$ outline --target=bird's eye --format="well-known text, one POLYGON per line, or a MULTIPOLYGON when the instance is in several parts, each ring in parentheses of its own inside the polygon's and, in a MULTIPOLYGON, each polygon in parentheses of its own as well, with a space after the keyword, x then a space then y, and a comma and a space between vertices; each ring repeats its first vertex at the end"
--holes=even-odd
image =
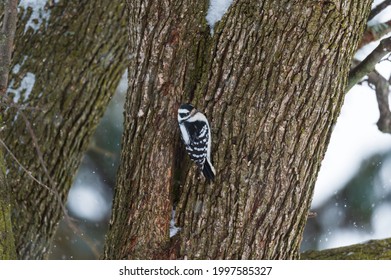
POLYGON ((189 115, 189 112, 185 113, 179 113, 179 115, 182 119, 183 118, 189 115))

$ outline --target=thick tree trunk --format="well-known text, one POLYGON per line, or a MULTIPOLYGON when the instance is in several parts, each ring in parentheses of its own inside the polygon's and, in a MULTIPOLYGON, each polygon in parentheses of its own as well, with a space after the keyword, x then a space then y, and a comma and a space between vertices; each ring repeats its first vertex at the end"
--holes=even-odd
POLYGON ((184 92, 190 100, 200 76, 207 35, 204 14, 207 8, 207 1, 200 2, 188 1, 181 2, 153 1, 131 1, 127 2, 130 15, 130 45, 131 61, 129 69, 129 90, 125 108, 125 130, 123 138, 121 162, 110 232, 106 244, 105 258, 164 258, 164 252, 170 241, 168 234, 172 206, 171 195, 175 172, 174 156, 177 149, 176 114, 177 105, 184 92))
POLYGON ((17 21, 17 12, 18 0, 8 0, 4 1, 0 4, 0 11, 4 10, 3 15, 3 19, 1 23, 0 38, 0 101, 2 98, 6 91, 8 84, 8 78, 9 68, 11 61, 12 54, 17 21))
POLYGON ((325 152, 333 124, 340 111, 351 60, 365 25, 371 1, 235 1, 211 37, 205 24, 206 3, 196 4, 186 0, 179 4, 128 0, 131 19, 129 25, 132 60, 130 66, 128 98, 125 107, 126 113, 123 150, 112 220, 105 253, 105 258, 165 258, 169 257, 195 259, 287 259, 298 258, 298 251, 307 217, 317 173, 325 152), (180 102, 190 102, 206 114, 212 126, 213 155, 217 176, 213 183, 207 184, 194 165, 184 156, 179 141, 176 112, 180 102), (177 197, 176 220, 181 232, 170 245, 168 231, 172 203, 177 197))
MULTIPOLYGON (((3 1, 0 5, 0 14, 3 14, 1 25, 0 38, 0 112, 2 111, 2 105, 1 103, 5 98, 6 91, 8 84, 9 69, 13 50, 17 19, 17 10, 18 0, 9 0, 7 1, 3 1)), ((3 153, 4 143, 2 140, 2 116, 0 113, 0 195, 0 260, 16 259, 15 241, 12 228, 11 215, 11 206, 10 195, 11 191, 7 183, 6 174, 7 173, 3 153)))
POLYGON ((22 165, 36 178, 51 189, 51 191, 33 181, 9 155, 6 159, 7 166, 10 170, 8 177, 12 193, 12 219, 16 242, 18 257, 25 259, 40 259, 46 256, 49 251, 51 240, 62 213, 61 204, 65 204, 67 193, 89 140, 112 95, 125 68, 126 21, 124 5, 120 1, 98 0, 100 1, 59 1, 50 7, 46 7, 48 15, 36 20, 31 20, 34 15, 30 9, 22 10, 17 32, 12 72, 10 78, 9 95, 18 104, 3 113, 6 126, 5 141, 22 165), (30 26, 34 27, 42 20, 37 30, 30 26))
POLYGON ((303 230, 306 221, 317 174, 326 149, 332 126, 339 113, 351 60, 366 22, 370 1, 344 1, 343 5, 320 1, 279 1, 263 1, 261 7, 252 1, 245 3, 236 3, 216 31, 220 36, 215 37, 212 60, 205 72, 211 74, 202 85, 201 94, 212 101, 203 103, 215 132, 214 136, 216 169, 221 172, 215 185, 201 184, 197 177, 192 175, 187 178, 179 206, 179 224, 182 228, 180 255, 190 258, 266 259, 286 259, 297 258, 303 230))
MULTIPOLYGON (((6 170, 2 151, 3 151, 2 145, 0 145, 0 260, 16 259, 16 254, 14 237, 12 229, 11 216, 10 190, 7 184, 6 179, 6 170)), ((0 121, 1 123, 1 116, 0 121)))

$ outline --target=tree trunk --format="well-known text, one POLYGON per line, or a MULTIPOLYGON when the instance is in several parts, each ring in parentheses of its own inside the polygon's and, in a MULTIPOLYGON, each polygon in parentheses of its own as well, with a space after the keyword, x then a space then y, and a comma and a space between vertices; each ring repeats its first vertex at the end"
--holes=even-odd
MULTIPOLYGON (((3 154, 4 143, 2 140, 2 121, 3 123, 2 115, 0 115, 0 195, 0 260, 16 259, 16 255, 14 235, 12 230, 11 213, 10 189, 7 183, 6 174, 7 173, 3 154)), ((9 0, 7 1, 3 1, 0 6, 0 13, 4 11, 2 21, 0 35, 0 109, 2 106, 1 102, 5 99, 6 90, 8 85, 8 76, 14 43, 14 38, 16 29, 17 17, 17 10, 18 0, 9 0)))
POLYGON ((206 72, 212 73, 202 89, 206 97, 212 96, 212 102, 206 102, 204 106, 215 130, 215 153, 216 169, 221 171, 217 184, 210 186, 203 184, 194 176, 189 176, 183 188, 184 192, 178 208, 179 223, 182 228, 180 256, 191 258, 266 259, 288 259, 297 258, 303 230, 306 221, 317 174, 326 149, 332 126, 339 113, 351 60, 365 25, 370 2, 358 4, 353 1, 337 6, 331 2, 298 1, 294 4, 283 1, 279 5, 273 1, 264 1, 260 11, 255 3, 234 5, 225 21, 220 24, 217 31, 221 36, 214 44, 213 60, 206 72))
POLYGON ((182 2, 146 1, 132 1, 127 1, 130 17, 130 49, 131 59, 129 69, 129 91, 125 106, 125 122, 120 169, 118 175, 117 187, 111 227, 106 244, 105 258, 121 259, 126 258, 162 258, 170 240, 168 234, 172 206, 171 195, 175 172, 174 160, 177 149, 176 110, 184 92, 190 100, 200 78, 207 40, 207 31, 204 11, 207 9, 207 1, 199 2, 186 1, 182 2))
POLYGON ((112 220, 105 251, 105 258, 169 258, 208 259, 293 259, 299 256, 298 252, 311 201, 315 180, 328 143, 332 127, 339 113, 342 103, 351 60, 364 29, 371 1, 235 1, 211 36, 205 21, 206 2, 183 1, 179 4, 132 0, 127 2, 130 14, 130 44, 129 90, 125 109, 126 113, 122 158, 115 198, 112 220), (208 117, 212 128, 212 153, 217 175, 214 183, 206 183, 195 166, 183 153, 183 148, 179 143, 176 110, 181 102, 191 102, 208 117), (176 205, 176 222, 181 229, 179 235, 169 241, 169 221, 172 207, 176 205))
POLYGON ((4 10, 3 15, 3 19, 1 24, 0 37, 0 98, 3 99, 3 95, 7 92, 6 91, 8 84, 8 78, 9 68, 11 60, 14 42, 14 38, 16 29, 17 19, 17 12, 18 0, 9 0, 3 1, 0 5, 0 11, 4 10))
POLYGON ((9 170, 9 183, 12 190, 12 219, 18 257, 24 259, 42 259, 49 253, 50 243, 62 213, 61 205, 65 204, 67 194, 89 140, 126 67, 125 57, 126 19, 124 5, 120 1, 98 0, 83 1, 59 1, 42 11, 38 19, 33 19, 35 15, 30 8, 26 10, 21 9, 19 25, 17 30, 12 72, 10 77, 9 96, 18 104, 4 112, 5 130, 5 141, 20 162, 41 184, 36 183, 10 156, 6 156, 6 163, 9 170))
MULTIPOLYGON (((2 150, 2 145, 0 145, 0 260, 16 259, 16 254, 14 237, 12 229, 11 216, 10 191, 7 184, 6 179, 6 170, 2 150)), ((1 116, 0 121, 1 123, 1 116)))

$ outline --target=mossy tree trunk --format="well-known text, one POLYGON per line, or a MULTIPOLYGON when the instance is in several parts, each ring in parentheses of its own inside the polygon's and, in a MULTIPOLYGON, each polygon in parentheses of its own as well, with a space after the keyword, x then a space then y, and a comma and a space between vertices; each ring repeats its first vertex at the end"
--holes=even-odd
MULTIPOLYGON (((15 241, 12 228, 11 215, 11 206, 10 195, 11 191, 7 182, 6 176, 7 172, 5 162, 3 155, 4 142, 2 140, 2 116, 0 113, 0 196, 0 260, 16 259, 15 241)), ((1 102, 5 97, 8 84, 8 75, 10 67, 17 21, 17 10, 18 0, 10 0, 8 1, 2 1, 0 5, 0 12, 3 16, 2 17, 0 35, 0 109, 1 107, 1 102)))
POLYGON ((122 157, 110 230, 106 244, 105 259, 127 258, 250 259, 298 259, 298 252, 311 201, 315 180, 329 140, 331 129, 339 113, 342 103, 351 60, 364 29, 371 1, 306 1, 235 1, 211 35, 205 22, 207 1, 164 2, 128 0, 130 45, 129 90, 125 109, 126 113, 122 157), (196 168, 182 152, 176 120, 176 110, 181 102, 191 102, 207 115, 212 127, 213 157, 217 175, 213 183, 207 184, 196 168), (172 207, 176 207, 176 225, 181 228, 179 234, 170 240, 168 230, 172 207))
POLYGON ((291 259, 297 257, 318 171, 326 150, 332 127, 339 113, 343 100, 351 60, 366 23, 366 18, 370 8, 370 1, 327 1, 279 1, 263 1, 261 5, 255 1, 236 3, 216 31, 217 35, 212 45, 212 59, 205 71, 209 78, 202 81, 199 93, 212 101, 201 103, 213 125, 216 169, 220 171, 219 180, 211 186, 200 183, 196 176, 190 175, 185 182, 177 213, 181 234, 180 256, 191 258, 260 259, 291 259))
MULTIPOLYGON (((7 184, 6 177, 6 171, 4 159, 3 154, 3 149, 0 144, 0 260, 16 259, 16 254, 14 237, 12 229, 11 216, 11 211, 10 190, 7 184)), ((1 123, 1 116, 0 121, 1 123)))
POLYGON ((301 259, 310 260, 391 260, 391 240, 389 237, 388 239, 376 240, 370 240, 364 243, 346 246, 318 251, 307 251, 301 254, 300 257, 301 259))
POLYGON ((129 68, 129 91, 125 106, 125 128, 122 145, 122 154, 110 233, 106 242, 105 258, 155 258, 164 253, 170 241, 168 234, 172 206, 171 195, 176 169, 174 160, 177 149, 176 110, 184 92, 189 100, 193 94, 200 78, 206 48, 208 31, 205 24, 205 12, 207 8, 207 1, 189 3, 190 1, 179 2, 149 1, 128 1, 130 37, 130 47, 131 60, 129 68))
POLYGON ((77 1, 57 1, 51 6, 49 1, 39 20, 31 20, 34 14, 30 8, 25 10, 21 7, 8 94, 18 104, 6 110, 1 109, 5 126, 2 138, 23 166, 38 180, 53 191, 49 191, 33 180, 10 155, 6 156, 6 164, 9 169, 8 182, 12 192, 12 220, 18 257, 22 259, 41 259, 47 256, 52 238, 62 214, 61 204, 65 204, 68 191, 89 140, 96 126, 117 86, 119 80, 126 68, 126 12, 124 2, 103 0, 77 1), (39 26, 36 30, 30 26, 39 26))

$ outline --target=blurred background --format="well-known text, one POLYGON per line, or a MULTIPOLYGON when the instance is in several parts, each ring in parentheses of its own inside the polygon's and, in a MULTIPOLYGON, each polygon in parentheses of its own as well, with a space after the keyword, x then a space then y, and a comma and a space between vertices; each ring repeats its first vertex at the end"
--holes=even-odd
MULTIPOLYGON (((312 210, 318 214, 316 218, 308 220, 303 239, 301 250, 320 250, 359 243, 372 239, 391 238, 391 135, 380 132, 376 125, 379 118, 379 110, 375 92, 363 78, 362 82, 351 89, 346 95, 341 113, 333 130, 329 145, 315 186, 315 191, 312 204, 312 210)), ((390 56, 388 55, 376 65, 376 70, 389 81, 391 80, 391 67, 390 56)), ((391 20, 391 8, 390 6, 370 21, 368 26, 376 26, 391 20)), ((356 53, 355 58, 361 61, 378 46, 379 41, 367 45, 356 53)), ((374 7, 384 1, 374 1, 373 6, 374 7)), ((391 35, 387 34, 383 38, 391 35)))
MULTIPOLYGON (((343 246, 375 239, 391 237, 391 135, 380 132, 376 125, 379 115, 375 93, 365 81, 348 92, 341 113, 334 128, 330 142, 316 185, 311 210, 317 213, 317 217, 309 219, 304 234, 301 250, 317 250, 343 246)), ((75 227, 63 220, 60 224, 51 251, 50 259, 97 259, 103 250, 104 240, 109 221, 116 173, 119 162, 123 124, 123 107, 127 86, 127 73, 125 73, 95 134, 78 172, 68 198, 67 206, 71 216, 77 219, 75 227)), ((389 81, 391 72, 391 62, 386 58, 375 68, 389 81)), ((356 54, 356 58, 362 60, 377 46, 378 41, 367 46, 356 54)), ((391 17, 391 9, 388 9, 372 20, 372 24, 388 21, 391 17)), ((375 1, 375 6, 382 1, 375 1)))
POLYGON ((60 222, 51 251, 50 259, 97 259, 103 251, 104 239, 106 234, 111 213, 111 207, 116 174, 119 163, 123 125, 123 109, 127 87, 127 72, 125 72, 122 77, 119 85, 96 131, 85 155, 70 191, 66 205, 70 216, 75 218, 74 226, 71 225, 64 219, 60 222))

